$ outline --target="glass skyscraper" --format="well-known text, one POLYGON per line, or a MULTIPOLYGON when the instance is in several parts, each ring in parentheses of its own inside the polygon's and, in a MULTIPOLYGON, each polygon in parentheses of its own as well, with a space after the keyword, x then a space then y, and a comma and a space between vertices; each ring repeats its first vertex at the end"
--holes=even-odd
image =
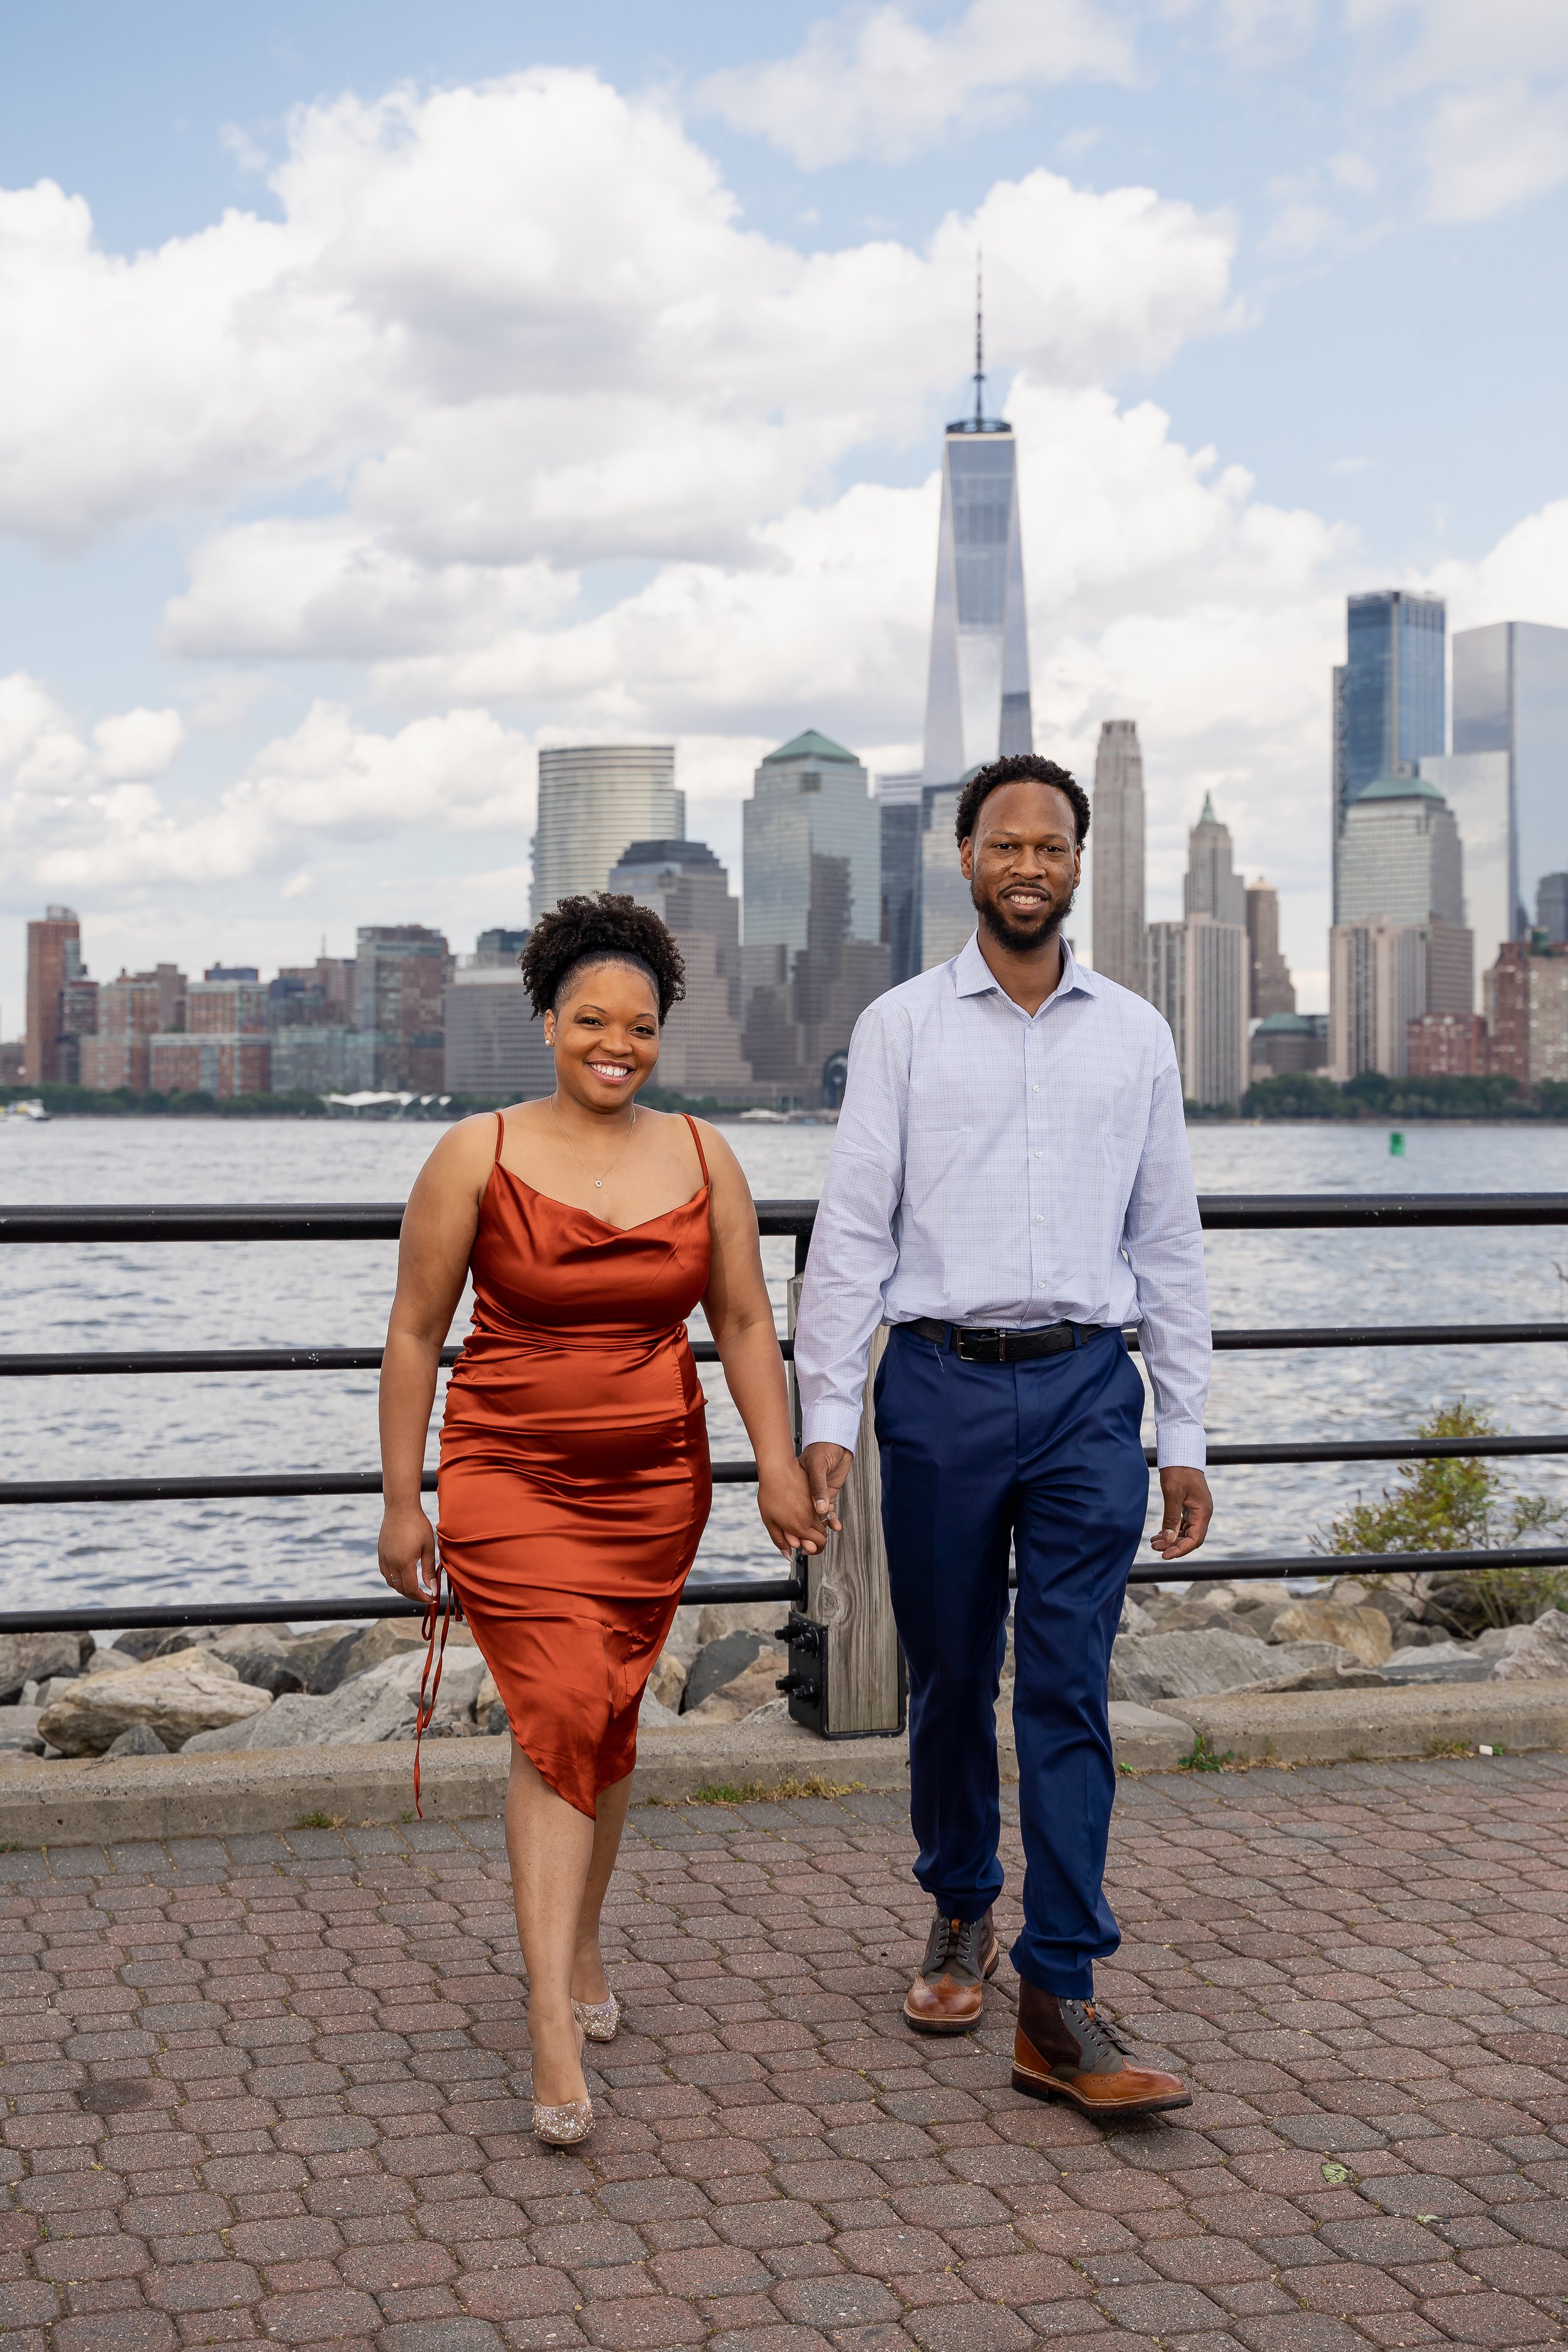
POLYGON ((869 793, 868 773, 854 754, 813 729, 765 756, 756 770, 752 796, 743 804, 743 946, 742 950, 744 1051, 756 1080, 804 1104, 835 1100, 842 1083, 841 1061, 858 1014, 889 985, 889 950, 881 940, 880 810, 869 793))
POLYGON ((1338 885, 1339 846, 1348 810, 1366 785, 1382 777, 1414 777, 1423 757, 1443 753, 1446 742, 1446 608, 1442 599, 1392 590, 1352 595, 1347 601, 1347 659, 1333 671, 1333 823, 1335 858, 1335 919, 1339 920, 1338 885))
POLYGON ((942 505, 924 742, 924 777, 927 783, 952 784, 971 769, 1007 753, 1033 750, 1032 722, 1016 447, 1009 424, 983 416, 977 397, 976 415, 949 425, 944 436, 942 505))
POLYGON ((1476 936, 1479 969, 1489 968, 1502 941, 1525 936, 1541 916, 1542 885, 1568 867, 1568 629, 1520 622, 1503 622, 1457 633, 1453 644, 1453 751, 1445 757, 1422 759, 1419 772, 1444 793, 1457 819, 1464 844, 1467 919, 1476 936))
POLYGON ((531 919, 535 921, 565 897, 605 890, 610 871, 633 840, 683 838, 686 828, 685 798, 674 782, 674 747, 666 743, 542 747, 539 753, 538 821, 532 853, 531 919))

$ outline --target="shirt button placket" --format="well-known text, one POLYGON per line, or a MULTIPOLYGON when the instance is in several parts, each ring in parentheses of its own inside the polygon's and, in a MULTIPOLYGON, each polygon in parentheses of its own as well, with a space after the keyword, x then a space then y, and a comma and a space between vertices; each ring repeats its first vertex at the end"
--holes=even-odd
POLYGON ((1030 1022, 1026 1033, 1026 1056, 1029 1090, 1026 1102, 1026 1124, 1028 1156, 1026 1172, 1030 1218, 1030 1298, 1024 1303, 1024 1321, 1037 1321, 1037 1305, 1045 1282, 1045 1216, 1041 1087, 1043 1055, 1038 1017, 1030 1022))

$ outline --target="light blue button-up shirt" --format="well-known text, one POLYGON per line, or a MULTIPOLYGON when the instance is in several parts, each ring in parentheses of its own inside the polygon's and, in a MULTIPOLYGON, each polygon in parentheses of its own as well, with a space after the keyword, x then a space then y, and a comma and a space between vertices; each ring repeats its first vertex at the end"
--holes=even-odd
POLYGON ((1065 943, 1061 982, 1032 1018, 1000 988, 973 936, 955 959, 882 995, 858 1019, 850 1048, 847 1088, 813 1234, 795 1343, 805 1440, 856 1445, 870 1338, 877 1325, 930 1318, 974 1325, 1030 1327, 1063 1320, 1136 1328, 1154 1395, 1159 1465, 1202 1466, 1210 1342, 1204 1254, 1173 1039, 1164 1019, 1144 1000, 1079 964, 1065 943))

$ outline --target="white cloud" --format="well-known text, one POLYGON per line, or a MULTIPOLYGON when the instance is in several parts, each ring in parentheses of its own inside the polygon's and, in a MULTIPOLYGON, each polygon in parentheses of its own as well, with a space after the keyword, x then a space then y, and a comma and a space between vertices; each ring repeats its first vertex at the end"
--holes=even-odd
MULTIPOLYGON (((0 681, 0 823, 12 895, 68 890, 105 899, 153 884, 197 889, 283 871, 313 842, 367 843, 409 834, 510 834, 525 844, 532 828, 536 763, 531 740, 477 709, 419 718, 391 735, 364 728, 342 706, 317 702, 293 731, 268 744, 216 802, 164 797, 113 763, 138 740, 150 751, 156 731, 145 721, 176 719, 174 714, 138 712, 100 722, 89 744, 37 682, 20 674, 0 681)), ((285 896, 298 895, 299 875, 281 886, 285 896)))
POLYGON ((1132 47, 1125 25, 1085 0, 973 0, 968 7, 931 34, 899 5, 861 6, 813 24, 799 52, 786 59, 712 74, 698 88, 698 101, 739 129, 763 136, 808 169, 863 157, 900 162, 961 127, 971 131, 1019 109, 1026 89, 1081 79, 1125 83, 1133 76, 1132 47))
POLYGON ((1568 179, 1568 86, 1539 92, 1519 79, 1446 94, 1435 110, 1426 145, 1429 185, 1428 205, 1433 218, 1454 222, 1481 221, 1551 192, 1568 179))
MULTIPOLYGON (((319 595, 328 646, 358 650, 354 618, 331 605, 334 578, 370 627, 396 639, 434 593, 430 626, 464 629, 518 586, 470 578, 416 587, 405 564, 518 565, 741 553, 752 523, 823 488, 849 452, 929 430, 934 390, 962 375, 975 243, 985 248, 994 360, 1084 382, 1156 365, 1187 340, 1226 323, 1234 224, 1136 187, 1093 194, 1042 169, 993 189, 973 215, 950 215, 921 249, 888 238, 809 252, 747 229, 712 163, 660 103, 626 98, 587 72, 537 70, 479 88, 339 101, 301 110, 273 182, 279 219, 231 211, 209 229, 127 258, 100 249, 85 204, 49 184, 0 196, 0 303, 7 320, 7 366, 0 381, 0 528, 67 551, 130 521, 234 506, 302 488, 342 493, 379 551, 333 530, 255 528, 233 556, 265 572, 291 546, 302 566, 293 608, 319 595)), ((178 642, 210 648, 215 632, 196 600, 175 615, 178 642)), ((230 600, 233 567, 210 559, 215 607, 230 600)))
POLYGON ((1464 628, 1509 617, 1568 628, 1568 498, 1552 502, 1509 530, 1479 561, 1469 562, 1450 562, 1436 567, 1424 583, 1448 601, 1450 629, 1464 628))
POLYGON ((173 765, 184 741, 185 728, 179 712, 172 709, 153 709, 140 708, 98 722, 91 733, 102 775, 109 780, 144 780, 162 776, 173 765))
POLYGON ((507 625, 520 612, 539 622, 554 617, 568 608, 576 593, 576 579, 538 562, 521 565, 429 564, 378 538, 350 516, 308 520, 279 518, 239 526, 199 544, 192 556, 189 588, 167 607, 163 641, 169 651, 195 657, 346 659, 352 661, 485 639, 507 625))
POLYGON ((1363 43, 1366 94, 1384 108, 1414 105, 1426 212, 1433 219, 1458 222, 1481 221, 1548 193, 1568 179, 1568 12, 1558 0, 1500 0, 1483 7, 1475 0, 1346 0, 1346 23, 1363 43))

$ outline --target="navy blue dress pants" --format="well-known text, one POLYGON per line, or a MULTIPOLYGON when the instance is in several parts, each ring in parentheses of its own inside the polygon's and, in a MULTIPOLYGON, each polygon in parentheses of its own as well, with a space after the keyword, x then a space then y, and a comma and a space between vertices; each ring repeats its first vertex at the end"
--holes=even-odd
POLYGON ((1101 1885, 1115 1780, 1107 1711, 1108 1664, 1128 1575, 1145 1522, 1149 1484, 1141 1435, 1144 1388, 1119 1332, 1105 1331, 1059 1353, 1010 1365, 976 1364, 895 1327, 877 1376, 875 1401, 892 1606, 908 1665, 912 1822, 920 1850, 914 1875, 949 1917, 978 1918, 1002 1888, 994 1709, 1005 1656, 1010 1548, 1016 1555, 1014 1713, 1025 1859, 1024 1927, 1010 1954, 1021 1978, 1062 1998, 1092 1998, 1092 1962, 1115 1951, 1121 1937, 1101 1885))

